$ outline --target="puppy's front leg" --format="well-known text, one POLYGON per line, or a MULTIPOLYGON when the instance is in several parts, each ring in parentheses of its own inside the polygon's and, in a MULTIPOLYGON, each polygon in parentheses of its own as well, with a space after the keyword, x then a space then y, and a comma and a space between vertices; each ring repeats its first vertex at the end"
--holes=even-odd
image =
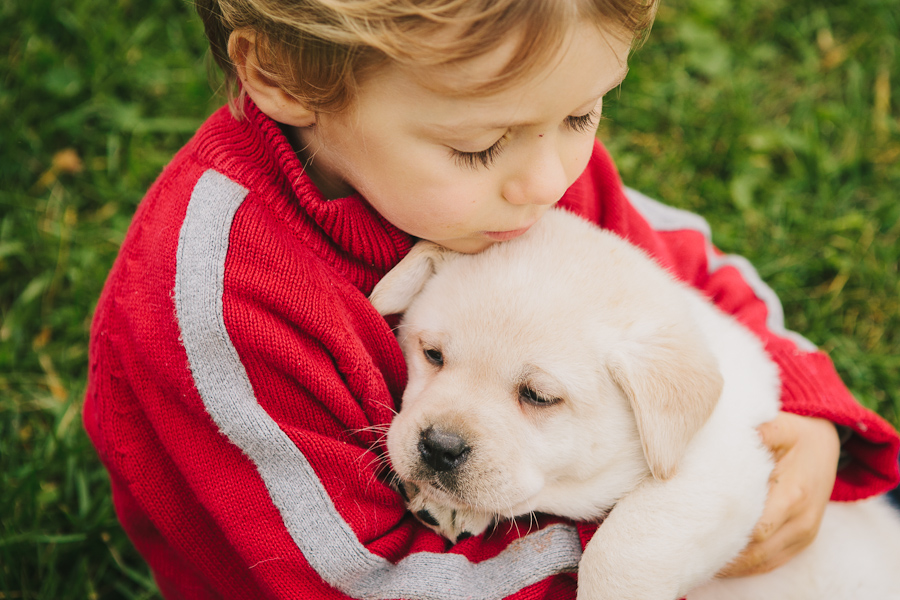
POLYGON ((678 562, 684 549, 679 547, 678 540, 666 539, 671 536, 660 536, 661 531, 666 529, 666 521, 672 517, 670 512, 653 500, 653 492, 640 489, 619 502, 600 527, 586 547, 579 566, 577 600, 677 600, 683 584, 678 562))
POLYGON ((761 455, 761 460, 747 461, 741 468, 692 470, 690 466, 668 481, 647 480, 631 493, 619 501, 586 547, 579 569, 578 600, 677 600, 693 588, 709 580, 743 549, 762 511, 767 491, 768 463, 761 455))

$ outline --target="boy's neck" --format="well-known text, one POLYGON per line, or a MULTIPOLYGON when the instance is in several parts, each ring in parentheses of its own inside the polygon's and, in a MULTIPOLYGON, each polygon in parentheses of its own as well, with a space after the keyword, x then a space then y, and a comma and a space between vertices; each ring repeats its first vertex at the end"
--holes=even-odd
POLYGON ((314 157, 308 151, 310 145, 309 136, 313 135, 313 126, 302 128, 282 124, 279 125, 302 164, 305 172, 326 200, 330 200, 347 197, 355 191, 343 181, 335 177, 331 177, 326 173, 321 172, 313 162, 314 157))

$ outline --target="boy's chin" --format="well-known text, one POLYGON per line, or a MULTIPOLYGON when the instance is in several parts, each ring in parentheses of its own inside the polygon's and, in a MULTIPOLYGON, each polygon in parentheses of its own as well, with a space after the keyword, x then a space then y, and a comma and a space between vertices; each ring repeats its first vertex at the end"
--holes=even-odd
POLYGON ((481 239, 473 237, 469 238, 433 241, 438 245, 453 251, 465 254, 478 254, 497 242, 486 237, 481 239))
POLYGON ((447 240, 430 240, 445 248, 458 252, 466 254, 476 254, 486 249, 494 244, 509 241, 519 237, 528 231, 530 226, 514 230, 495 232, 481 232, 470 237, 447 240))

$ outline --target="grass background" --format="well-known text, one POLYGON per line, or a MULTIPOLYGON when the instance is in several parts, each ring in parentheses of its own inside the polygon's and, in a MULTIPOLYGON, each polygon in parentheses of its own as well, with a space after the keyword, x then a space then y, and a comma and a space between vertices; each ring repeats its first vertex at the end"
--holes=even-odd
MULTIPOLYGON (((80 425, 80 406, 85 387, 88 330, 93 307, 136 205, 157 173, 219 102, 207 82, 206 51, 200 24, 186 0, 100 1, 0 0, 0 128, 0 598, 158 598, 148 571, 116 524, 107 479, 80 425)), ((900 38, 896 0, 665 0, 647 44, 633 56, 631 72, 619 93, 608 99, 600 134, 615 156, 626 182, 650 195, 705 215, 721 248, 748 256, 784 301, 789 325, 829 351, 848 385, 863 403, 900 424, 900 122, 898 118, 900 38)))

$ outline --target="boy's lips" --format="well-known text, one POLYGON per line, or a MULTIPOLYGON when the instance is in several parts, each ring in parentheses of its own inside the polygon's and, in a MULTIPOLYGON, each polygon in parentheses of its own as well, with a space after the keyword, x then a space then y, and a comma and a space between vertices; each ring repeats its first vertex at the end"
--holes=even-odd
POLYGON ((495 241, 507 241, 518 237, 526 232, 530 229, 531 225, 514 230, 502 231, 485 231, 483 235, 495 241))

